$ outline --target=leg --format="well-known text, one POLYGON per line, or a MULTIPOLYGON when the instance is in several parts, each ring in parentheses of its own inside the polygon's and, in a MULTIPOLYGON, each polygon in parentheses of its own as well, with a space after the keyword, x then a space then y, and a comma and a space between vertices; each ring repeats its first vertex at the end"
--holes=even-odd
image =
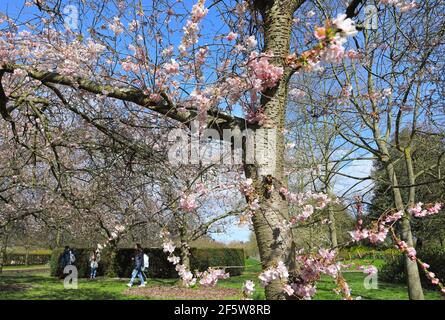
POLYGON ((134 269, 132 272, 131 280, 130 280, 129 284, 130 284, 132 285, 134 281, 134 280, 138 274, 138 270, 134 269))
POLYGON ((140 284, 143 285, 144 285, 144 278, 142 273, 143 272, 139 270, 138 275, 140 280, 140 284))

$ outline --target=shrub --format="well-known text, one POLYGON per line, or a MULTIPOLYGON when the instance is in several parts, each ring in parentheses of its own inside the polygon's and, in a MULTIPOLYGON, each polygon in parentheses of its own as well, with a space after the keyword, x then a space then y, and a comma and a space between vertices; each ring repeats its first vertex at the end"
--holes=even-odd
POLYGON ((244 250, 240 248, 235 249, 233 248, 192 248, 190 260, 191 260, 191 269, 193 270, 197 269, 201 271, 207 269, 208 267, 239 266, 244 266, 241 268, 226 268, 226 271, 230 273, 231 276, 240 275, 244 271, 244 267, 245 255, 244 250))
POLYGON ((31 253, 27 255, 25 254, 12 253, 8 253, 6 256, 6 261, 5 265, 9 266, 20 265, 42 265, 46 264, 50 261, 51 257, 51 254, 39 254, 31 253))
MULTIPOLYGON (((437 249, 429 249, 419 250, 417 256, 420 260, 430 265, 429 270, 435 273, 443 284, 445 280, 445 249, 435 248, 437 249)), ((384 281, 394 283, 402 283, 406 282, 406 277, 404 263, 404 257, 401 253, 398 256, 392 259, 388 259, 382 269, 379 273, 379 277, 384 281)), ((428 288, 433 286, 427 278, 422 270, 420 270, 421 281, 423 286, 428 288)))
MULTIPOLYGON (((241 266, 243 268, 228 268, 225 270, 233 276, 241 274, 244 270, 244 262, 245 258, 243 249, 225 248, 191 248, 190 264, 192 270, 198 269, 200 272, 210 267, 241 266)), ((99 267, 97 271, 98 276, 108 275, 107 276, 129 277, 133 268, 132 258, 134 254, 134 249, 122 248, 117 250, 114 260, 110 261, 110 254, 104 251, 99 262, 99 267)), ((143 251, 149 256, 150 266, 147 275, 152 278, 174 278, 178 277, 176 270, 174 265, 167 261, 167 254, 160 248, 148 248, 143 251)), ((92 249, 78 248, 80 249, 73 249, 76 259, 74 264, 77 268, 79 277, 84 278, 89 276, 89 259, 92 249)), ((53 250, 53 254, 51 258, 51 275, 60 277, 64 275, 61 265, 61 256, 63 249, 53 250)), ((179 251, 175 253, 179 256, 179 251)))
POLYGON ((394 248, 382 248, 362 246, 355 246, 347 248, 340 250, 340 257, 347 259, 389 259, 399 256, 399 251, 394 248))

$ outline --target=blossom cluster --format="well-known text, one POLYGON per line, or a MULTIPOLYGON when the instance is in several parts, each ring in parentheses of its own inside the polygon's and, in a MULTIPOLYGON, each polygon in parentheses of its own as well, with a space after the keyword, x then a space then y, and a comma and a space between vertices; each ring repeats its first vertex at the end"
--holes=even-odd
POLYGON ((438 213, 442 208, 443 205, 440 203, 436 203, 433 205, 429 205, 422 209, 423 204, 422 202, 418 202, 418 203, 407 209, 408 213, 409 213, 415 217, 424 217, 434 215, 438 213))
POLYGON ((278 261, 277 265, 269 268, 263 271, 258 277, 260 279, 262 287, 263 286, 267 286, 271 281, 279 279, 280 280, 285 283, 287 283, 287 281, 289 274, 287 268, 283 262, 284 261, 278 261))
POLYGON ((344 266, 340 263, 336 261, 337 251, 322 248, 317 251, 319 252, 305 253, 302 250, 296 253, 295 261, 297 278, 291 277, 287 268, 282 261, 278 261, 277 265, 264 270, 259 276, 262 286, 266 286, 272 281, 279 280, 282 286, 283 292, 290 296, 293 296, 299 299, 309 300, 316 294, 316 283, 323 274, 330 276, 335 280, 338 285, 338 294, 342 293, 346 300, 351 298, 351 290, 340 274, 341 270, 344 266))
POLYGON ((180 198, 180 200, 179 202, 181 210, 185 212, 193 212, 198 206, 196 202, 196 199, 194 194, 187 194, 183 193, 180 198))
POLYGON ((215 286, 219 279, 225 279, 229 277, 229 273, 227 273, 222 269, 215 269, 209 267, 206 271, 202 272, 198 272, 194 275, 186 266, 180 263, 181 259, 174 254, 176 248, 173 241, 170 238, 170 234, 166 229, 160 232, 160 237, 163 241, 163 251, 168 253, 167 260, 175 265, 175 269, 182 280, 184 286, 188 287, 193 286, 197 283, 199 278, 199 283, 204 286, 215 286))
POLYGON ((52 70, 66 76, 75 76, 90 77, 95 76, 91 67, 99 58, 105 50, 105 46, 91 39, 84 41, 77 39, 72 41, 64 36, 63 34, 52 29, 45 29, 41 34, 37 35, 25 30, 16 33, 10 32, 0 32, 0 58, 1 64, 8 63, 16 63, 19 58, 21 63, 25 63, 32 66, 36 69, 45 71, 52 70), (56 45, 58 50, 53 50, 56 45))
POLYGON ((409 2, 405 0, 380 0, 379 2, 382 4, 389 5, 393 5, 399 8, 401 12, 405 12, 417 7, 418 7, 418 5, 416 1, 413 1, 409 2))
POLYGON ((406 253, 410 260, 415 261, 416 261, 416 251, 413 247, 406 245, 408 244, 404 241, 399 241, 396 243, 396 247, 402 252, 406 252, 406 253))
POLYGON ((317 210, 322 210, 330 203, 335 201, 327 195, 323 193, 314 193, 309 191, 302 193, 291 193, 287 188, 281 187, 279 191, 282 196, 290 203, 296 205, 299 209, 298 214, 292 217, 288 223, 292 226, 298 222, 303 222, 309 219, 313 214, 317 210))
POLYGON ((360 218, 358 222, 358 226, 355 231, 350 231, 349 233, 354 241, 359 241, 365 239, 369 239, 370 242, 374 244, 379 242, 383 242, 386 238, 389 231, 389 227, 388 224, 392 224, 401 219, 403 215, 403 211, 398 211, 391 214, 387 214, 380 218, 374 226, 373 228, 369 229, 361 227, 362 221, 360 218))
POLYGON ((270 54, 259 54, 255 51, 250 54, 248 65, 249 76, 253 89, 260 92, 265 90, 265 89, 274 87, 282 77, 284 72, 283 68, 279 66, 275 66, 269 62, 270 58, 274 56, 270 54))
POLYGON ((242 288, 243 296, 245 300, 250 299, 252 299, 251 298, 253 294, 255 289, 255 285, 253 281, 249 280, 246 280, 242 288))
POLYGON ((188 20, 183 28, 184 35, 178 48, 182 56, 187 54, 187 49, 197 43, 198 43, 198 36, 200 29, 198 23, 208 14, 208 9, 204 5, 206 0, 200 0, 192 7, 191 14, 191 18, 188 20))
POLYGON ((113 229, 110 233, 110 236, 106 242, 101 244, 97 244, 96 253, 99 254, 100 254, 102 250, 103 250, 113 241, 114 241, 119 238, 120 235, 125 232, 126 228, 125 226, 120 224, 116 224, 113 229))
POLYGON ((216 269, 209 267, 206 271, 202 272, 197 272, 196 275, 199 279, 200 278, 199 282, 201 285, 208 286, 215 286, 218 280, 221 279, 226 279, 229 277, 229 273, 227 273, 222 269, 216 269))

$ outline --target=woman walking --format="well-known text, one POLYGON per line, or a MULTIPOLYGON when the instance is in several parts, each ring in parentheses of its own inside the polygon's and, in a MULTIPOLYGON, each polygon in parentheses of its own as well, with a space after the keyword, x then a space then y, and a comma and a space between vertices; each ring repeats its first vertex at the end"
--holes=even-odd
POLYGON ((135 255, 132 259, 134 260, 134 268, 132 274, 131 279, 127 286, 132 287, 136 276, 138 276, 140 280, 140 287, 145 287, 144 278, 142 273, 142 269, 144 264, 144 260, 143 256, 144 254, 141 246, 138 242, 135 246, 135 255))

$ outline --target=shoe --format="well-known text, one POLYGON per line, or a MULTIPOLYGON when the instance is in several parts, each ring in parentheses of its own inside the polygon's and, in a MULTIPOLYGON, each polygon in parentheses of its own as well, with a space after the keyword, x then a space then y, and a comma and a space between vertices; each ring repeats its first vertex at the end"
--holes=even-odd
POLYGON ((140 287, 145 287, 146 285, 145 284, 141 284, 141 285, 138 286, 140 287))
POLYGON ((129 283, 126 285, 131 288, 133 286, 131 285, 133 284, 129 283))

